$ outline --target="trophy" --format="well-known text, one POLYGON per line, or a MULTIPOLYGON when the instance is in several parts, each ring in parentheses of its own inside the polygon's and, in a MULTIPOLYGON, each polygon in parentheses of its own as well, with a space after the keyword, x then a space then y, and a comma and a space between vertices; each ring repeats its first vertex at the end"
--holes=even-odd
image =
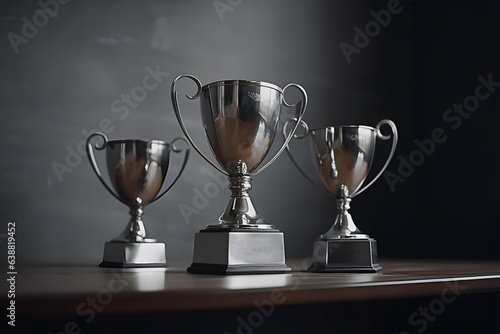
POLYGON ((103 260, 99 267, 115 267, 124 268, 147 267, 166 267, 166 253, 165 244, 150 237, 146 231, 142 218, 145 206, 156 201, 161 197, 176 183, 183 171, 189 156, 189 151, 186 147, 182 165, 178 174, 171 184, 160 194, 161 189, 167 174, 170 158, 170 150, 178 154, 184 150, 177 148, 175 144, 180 140, 187 142, 184 138, 175 138, 170 145, 160 140, 117 140, 109 141, 104 133, 97 132, 88 136, 86 145, 88 158, 97 176, 107 190, 119 201, 129 207, 131 217, 127 227, 117 238, 105 243, 103 260), (112 189, 103 178, 96 162, 91 141, 93 137, 100 137, 104 140, 103 144, 95 143, 95 149, 100 150, 105 150, 107 169, 112 189))
MULTIPOLYGON (((310 130, 305 122, 295 118, 287 121, 283 129, 283 136, 287 136, 287 126, 293 121, 296 125, 300 123, 303 128, 299 133, 294 134, 295 138, 310 138, 311 149, 315 166, 318 171, 323 186, 328 192, 336 197, 337 214, 332 227, 314 242, 313 253, 313 263, 308 270, 315 272, 375 272, 383 269, 378 263, 376 240, 361 232, 356 226, 349 212, 351 200, 369 187, 380 177, 387 167, 395 151, 398 137, 396 125, 391 120, 383 120, 378 123, 376 128, 358 125, 344 126, 334 126, 310 130), (384 125, 389 125, 392 130, 392 147, 387 160, 378 174, 367 184, 362 186, 368 175, 375 151, 376 138, 384 141, 390 139, 391 135, 382 135, 380 128, 384 125)), ((287 152, 292 161, 303 175, 312 183, 322 187, 306 174, 293 157, 287 145, 287 152)))
POLYGON ((295 107, 295 118, 301 120, 307 106, 307 94, 301 86, 293 83, 281 88, 273 84, 259 81, 233 80, 213 82, 202 87, 201 82, 193 75, 181 75, 174 79, 171 87, 172 101, 176 117, 184 134, 195 150, 212 166, 228 177, 231 196, 228 205, 216 224, 210 224, 195 235, 193 258, 193 263, 187 270, 191 273, 224 274, 281 273, 292 271, 285 263, 284 241, 283 233, 267 222, 258 214, 249 196, 252 177, 266 169, 284 150, 299 125, 295 126, 283 145, 267 163, 263 162, 273 143, 279 124, 281 107, 295 107), (210 148, 219 165, 213 163, 195 144, 188 133, 181 116, 177 100, 176 83, 183 78, 189 78, 197 84, 197 91, 193 96, 185 95, 189 100, 200 99, 201 118, 210 148), (283 93, 290 87, 297 87, 303 97, 297 104, 287 104, 283 93))

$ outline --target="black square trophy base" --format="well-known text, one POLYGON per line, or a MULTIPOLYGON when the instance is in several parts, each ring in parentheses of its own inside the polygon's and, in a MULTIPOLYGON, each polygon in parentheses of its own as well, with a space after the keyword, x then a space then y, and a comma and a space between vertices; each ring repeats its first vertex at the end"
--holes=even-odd
POLYGON ((165 244, 158 242, 136 242, 138 243, 126 242, 111 241, 105 243, 103 259, 99 266, 105 268, 139 268, 162 267, 166 267, 166 257, 165 244))
POLYGON ((233 275, 240 274, 265 274, 288 273, 292 271, 285 263, 284 238, 282 232, 276 231, 221 231, 203 230, 195 234, 193 262, 187 270, 189 273, 198 274, 233 275))
POLYGON ((340 273, 375 273, 383 268, 378 264, 378 260, 376 240, 372 238, 340 238, 338 239, 319 239, 314 242, 313 257, 313 264, 307 269, 311 272, 340 273))

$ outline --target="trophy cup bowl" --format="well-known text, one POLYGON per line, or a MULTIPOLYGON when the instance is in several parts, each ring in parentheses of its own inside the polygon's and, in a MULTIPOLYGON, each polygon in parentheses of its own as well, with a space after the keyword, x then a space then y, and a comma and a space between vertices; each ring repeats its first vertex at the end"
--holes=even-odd
POLYGON ((250 198, 248 192, 251 188, 251 178, 266 169, 284 150, 298 126, 297 124, 276 154, 265 163, 263 163, 271 148, 278 129, 282 106, 295 108, 295 118, 301 120, 307 104, 307 94, 301 86, 292 83, 282 88, 267 82, 240 80, 230 80, 214 82, 203 86, 197 78, 191 75, 181 75, 174 79, 171 90, 173 107, 179 124, 187 139, 198 153, 212 166, 228 177, 231 194, 230 200, 218 223, 208 225, 195 236, 193 262, 187 271, 191 273, 226 274, 277 273, 292 271, 285 263, 283 233, 267 222, 259 215, 250 198), (197 84, 197 91, 193 96, 185 95, 189 100, 200 99, 201 121, 207 137, 208 144, 217 162, 213 163, 196 145, 191 138, 185 126, 178 106, 176 84, 181 78, 189 78, 197 84), (295 104, 288 104, 284 98, 284 91, 290 87, 296 87, 302 95, 302 100, 295 104))
MULTIPOLYGON (((375 128, 361 125, 333 126, 318 129, 310 130, 305 122, 292 119, 285 124, 283 135, 287 136, 286 131, 287 125, 291 122, 300 123, 304 129, 301 133, 293 136, 300 139, 308 136, 315 166, 318 172, 323 187, 332 195, 336 197, 337 207, 337 214, 332 227, 315 241, 313 249, 313 263, 308 271, 323 272, 375 272, 383 269, 378 263, 376 240, 361 232, 356 226, 349 212, 351 200, 369 187, 380 177, 387 167, 395 151, 397 143, 397 128, 391 120, 381 120, 375 128), (390 139, 391 135, 383 135, 380 130, 383 125, 389 125, 392 131, 392 147, 387 160, 378 174, 367 184, 363 186, 370 170, 374 155, 377 138, 384 141, 390 139)), ((287 146, 287 151, 292 161, 303 175, 311 182, 317 185, 315 181, 306 174, 295 160, 287 146)))
POLYGON ((90 135, 87 139, 87 154, 92 167, 104 187, 119 201, 129 207, 131 217, 127 227, 119 236, 105 244, 103 260, 99 267, 162 267, 166 266, 165 244, 150 237, 146 231, 142 216, 144 212, 144 207, 154 202, 160 198, 176 183, 183 171, 189 155, 189 149, 182 150, 176 147, 175 143, 180 140, 187 142, 184 138, 175 138, 170 145, 160 140, 117 140, 109 141, 104 133, 97 132, 90 135), (183 163, 178 174, 169 187, 160 193, 163 184, 166 178, 170 160, 170 150, 176 153, 185 152, 183 163), (99 137, 103 140, 103 144, 96 143, 94 147, 98 150, 105 150, 106 162, 109 179, 111 186, 107 184, 102 176, 94 155, 92 141, 93 137, 99 137))

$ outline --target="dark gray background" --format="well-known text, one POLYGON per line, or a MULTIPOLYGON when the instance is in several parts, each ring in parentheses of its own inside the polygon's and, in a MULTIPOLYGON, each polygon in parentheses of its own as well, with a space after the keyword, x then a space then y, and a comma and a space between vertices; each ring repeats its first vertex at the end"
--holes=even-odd
MULTIPOLYGON (((86 137, 81 131, 97 129, 102 119, 108 118, 114 127, 108 138, 155 138, 169 141, 182 134, 173 113, 170 97, 170 83, 179 74, 192 73, 204 83, 225 79, 246 79, 266 81, 282 86, 295 81, 308 91, 309 103, 305 118, 311 127, 346 124, 374 125, 383 118, 391 118, 399 127, 400 143, 388 170, 397 174, 400 156, 407 158, 416 148, 413 140, 429 138, 432 130, 441 126, 449 138, 392 192, 384 177, 353 201, 351 212, 360 229, 378 239, 380 257, 499 258, 496 185, 498 181, 497 134, 495 123, 500 105, 500 90, 494 93, 455 131, 442 121, 444 111, 473 94, 480 75, 500 82, 498 35, 500 28, 499 12, 493 1, 401 1, 402 11, 348 63, 339 46, 342 41, 352 45, 356 26, 361 28, 374 19, 370 12, 386 9, 388 1, 243 1, 219 17, 211 1, 73 1, 59 7, 57 16, 49 20, 27 44, 21 44, 16 55, 7 35, 11 32, 21 35, 24 16, 31 22, 40 7, 36 1, 3 1, 0 7, 0 139, 0 238, 3 244, 8 221, 16 221, 18 262, 28 263, 100 263, 104 243, 120 233, 128 220, 127 208, 110 196, 95 177, 85 156, 59 181, 52 166, 55 161, 66 165, 67 146, 75 150, 86 137), (112 110, 111 103, 141 84, 149 66, 170 74, 123 120, 112 110)), ((308 184, 284 155, 253 181, 252 200, 263 217, 285 233, 287 258, 309 257, 314 239, 329 228, 334 219, 334 198, 308 184)), ((188 222, 180 215, 179 204, 193 205, 194 193, 213 180, 207 173, 213 169, 193 152, 183 177, 165 197, 146 208, 145 221, 150 234, 166 242, 169 260, 191 260, 194 233, 217 219, 226 205, 230 192, 225 188, 188 222)), ((208 154, 198 110, 198 102, 180 104, 193 137, 208 154)), ((306 145, 291 143, 300 161, 312 173, 312 165, 306 145)), ((379 169, 388 151, 389 143, 379 142, 373 170, 379 169)), ((186 83, 179 87, 192 94, 194 87, 186 83)), ((179 167, 179 159, 173 161, 172 171, 179 167)), ((290 91, 289 100, 298 97, 290 91)))

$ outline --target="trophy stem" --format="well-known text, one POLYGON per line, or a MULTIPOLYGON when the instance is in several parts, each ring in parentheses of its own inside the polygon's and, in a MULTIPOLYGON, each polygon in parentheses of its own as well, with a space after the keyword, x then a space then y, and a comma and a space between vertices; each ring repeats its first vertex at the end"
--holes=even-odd
POLYGON ((131 217, 127 227, 122 234, 116 238, 111 241, 118 242, 156 242, 155 239, 148 238, 146 230, 143 222, 142 217, 144 213, 144 206, 135 206, 130 208, 129 212, 131 217))
POLYGON ((225 211, 219 219, 219 224, 210 225, 195 235, 195 244, 192 264, 188 269, 189 273, 210 274, 240 274, 285 273, 290 272, 291 268, 287 267, 285 263, 284 241, 283 234, 262 219, 255 209, 249 196, 248 192, 251 188, 251 178, 247 173, 247 165, 239 159, 230 167, 229 186, 231 197, 225 211))
POLYGON ((99 266, 101 267, 122 268, 161 267, 166 267, 166 248, 165 244, 156 240, 148 237, 142 220, 142 216, 144 212, 143 206, 131 206, 129 211, 131 218, 127 227, 121 235, 105 244, 103 260, 99 266))
POLYGON ((248 192, 252 189, 251 182, 251 177, 246 172, 246 166, 244 162, 239 159, 233 167, 234 174, 230 174, 228 178, 229 182, 229 186, 228 187, 231 192, 230 200, 224 212, 219 219, 219 224, 209 225, 206 227, 209 229, 218 229, 222 228, 231 230, 235 229, 239 230, 243 229, 262 230, 273 230, 274 226, 267 223, 257 212, 252 202, 248 192))
POLYGON ((376 244, 376 240, 361 232, 355 225, 349 211, 351 199, 348 195, 348 188, 344 185, 340 185, 337 194, 337 216, 331 229, 314 242, 313 253, 313 264, 308 269, 308 271, 317 272, 376 272, 382 269, 378 262, 378 257, 376 244))
POLYGON ((333 226, 325 234, 321 235, 319 239, 333 239, 349 237, 353 238, 368 238, 368 235, 362 233, 356 226, 349 212, 351 199, 348 195, 348 188, 344 185, 340 185, 339 188, 337 200, 337 214, 333 226))

